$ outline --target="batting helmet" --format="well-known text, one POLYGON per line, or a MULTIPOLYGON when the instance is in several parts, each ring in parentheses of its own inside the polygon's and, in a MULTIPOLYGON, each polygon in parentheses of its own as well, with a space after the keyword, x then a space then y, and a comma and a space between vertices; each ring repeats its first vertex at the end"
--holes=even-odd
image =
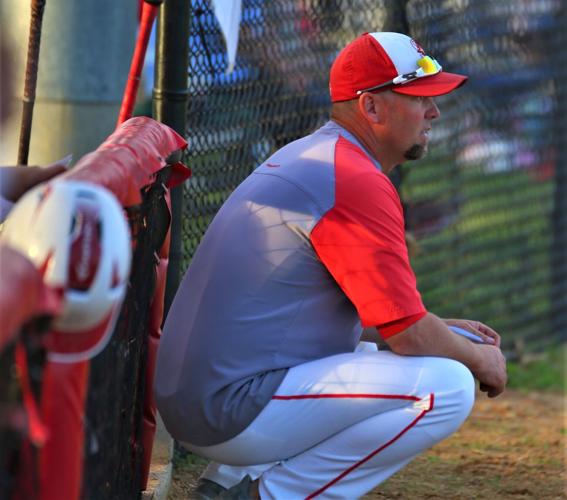
POLYGON ((41 272, 46 285, 61 292, 64 300, 63 312, 53 321, 52 330, 46 339, 49 358, 56 361, 74 362, 90 358, 102 350, 108 341, 116 320, 126 291, 131 261, 131 246, 129 229, 122 209, 114 196, 105 188, 89 183, 66 180, 57 180, 35 188, 26 193, 13 208, 5 224, 0 238, 30 259, 41 272))

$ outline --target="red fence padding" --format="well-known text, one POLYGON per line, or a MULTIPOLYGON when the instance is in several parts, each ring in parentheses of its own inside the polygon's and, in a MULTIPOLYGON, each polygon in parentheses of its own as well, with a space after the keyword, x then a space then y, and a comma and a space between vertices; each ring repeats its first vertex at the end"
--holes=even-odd
POLYGON ((83 472, 84 422, 84 410, 87 391, 89 368, 90 364, 88 361, 70 364, 55 363, 48 360, 43 375, 42 398, 41 404, 43 420, 49 427, 49 437, 40 452, 40 500, 59 500, 63 499, 74 500, 80 498, 83 472))
MULTIPOLYGON (((83 157, 72 170, 64 174, 63 178, 91 182, 105 187, 115 194, 121 204, 126 207, 141 203, 140 189, 152 182, 153 175, 165 166, 167 157, 174 152, 187 147, 187 142, 177 133, 165 125, 147 117, 134 117, 125 122, 95 151, 83 157)), ((174 167, 167 187, 173 187, 190 177, 190 169, 178 162, 174 167)))
MULTIPOLYGON (((40 500, 75 500, 80 497, 82 482, 84 434, 84 411, 90 362, 63 364, 47 361, 44 373, 41 400, 41 415, 49 433, 48 440, 40 451, 40 500)), ((173 153, 188 146, 186 141, 170 128, 147 117, 134 117, 123 124, 95 151, 82 158, 72 171, 65 173, 61 178, 85 181, 104 186, 116 195, 120 203, 125 207, 141 203, 141 189, 153 182, 155 173, 167 165, 166 159, 173 153)), ((40 272, 24 256, 4 245, 0 245, 0 318, 0 349, 15 336, 26 322, 38 314, 59 315, 62 305, 61 295, 44 286, 40 272)), ((155 407, 153 403, 151 386, 161 322, 167 260, 163 259, 158 268, 158 283, 152 306, 147 373, 147 386, 142 440, 145 447, 144 476, 148 468, 155 425, 155 407)), ((178 162, 173 167, 167 187, 178 185, 190 176, 190 170, 178 162)), ((28 480, 33 458, 29 458, 29 467, 23 469, 28 480)), ((170 243, 167 239, 161 254, 165 257, 170 243)), ((24 493, 25 479, 16 494, 24 493)))
POLYGON ((44 284, 40 273, 30 261, 20 253, 4 244, 0 244, 0 350, 18 334, 22 326, 33 317, 44 314, 55 315, 61 311, 62 303, 61 294, 48 288, 44 284))
MULTIPOLYGON (((173 153, 188 146, 186 141, 169 127, 146 117, 135 117, 125 122, 94 152, 82 158, 72 170, 62 177, 91 182, 105 187, 115 194, 121 204, 125 207, 141 203, 141 189, 154 181, 154 174, 167 165, 166 159, 173 153)), ((41 470, 40 475, 42 488, 48 476, 66 471, 58 492, 65 490, 65 500, 75 500, 79 498, 82 478, 84 430, 83 426, 84 406, 88 381, 89 362, 61 366, 53 363, 48 364, 49 375, 43 385, 44 421, 48 428, 53 431, 52 438, 41 454, 41 470), (57 410, 57 405, 64 405, 57 410)), ((146 401, 144 429, 141 434, 144 446, 144 468, 148 467, 155 425, 155 409, 150 395, 146 401)), ((151 326, 149 354, 147 369, 148 385, 153 378, 154 361, 160 329, 151 326)), ((172 187, 182 182, 190 176, 191 171, 181 163, 173 165, 167 187, 172 187)), ((164 301, 162 287, 165 281, 164 275, 157 285, 159 292, 155 294, 153 309, 157 314, 151 321, 152 325, 161 321, 164 306, 154 302, 164 301)), ((55 500, 55 489, 48 489, 41 500, 55 500)))

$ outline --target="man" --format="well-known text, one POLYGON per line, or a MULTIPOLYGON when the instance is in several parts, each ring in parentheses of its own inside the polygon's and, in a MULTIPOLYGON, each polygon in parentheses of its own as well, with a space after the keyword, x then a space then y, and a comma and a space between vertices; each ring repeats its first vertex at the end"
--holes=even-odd
POLYGON ((330 71, 331 121, 311 135, 290 144, 270 157, 234 191, 212 222, 179 289, 167 319, 159 352, 155 387, 158 406, 169 432, 189 449, 214 461, 205 473, 197 494, 206 499, 227 488, 221 498, 356 498, 373 489, 423 451, 456 431, 467 417, 474 401, 474 375, 492 398, 505 388, 506 372, 498 334, 480 322, 441 319, 424 309, 408 259, 400 200, 387 175, 398 163, 421 158, 427 151, 430 130, 440 113, 432 97, 450 92, 463 84, 467 77, 448 73, 413 40, 399 33, 374 33, 362 35, 340 52, 330 71), (393 352, 372 350, 367 343, 359 344, 363 327, 375 327, 393 352), (478 345, 452 332, 448 326, 457 326, 480 337, 478 345))

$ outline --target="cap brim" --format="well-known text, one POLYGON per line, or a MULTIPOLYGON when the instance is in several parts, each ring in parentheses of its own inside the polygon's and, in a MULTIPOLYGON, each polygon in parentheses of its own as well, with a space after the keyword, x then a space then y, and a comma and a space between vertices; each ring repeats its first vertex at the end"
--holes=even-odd
POLYGON ((415 96, 419 96, 432 97, 447 94, 461 86, 468 80, 467 76, 452 73, 442 72, 432 76, 418 79, 406 84, 398 85, 391 87, 391 90, 397 93, 415 96))

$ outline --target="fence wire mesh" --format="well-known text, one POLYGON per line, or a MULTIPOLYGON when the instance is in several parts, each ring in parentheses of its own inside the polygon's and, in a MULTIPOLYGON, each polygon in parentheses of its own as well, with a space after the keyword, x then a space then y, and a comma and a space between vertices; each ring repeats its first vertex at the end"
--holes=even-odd
POLYGON ((188 162, 195 174, 185 188, 182 242, 185 269, 212 217, 234 188, 272 151, 322 125, 329 117, 328 72, 335 55, 347 43, 365 31, 403 31, 412 36, 449 71, 470 75, 468 84, 453 94, 437 99, 442 115, 434 127, 429 156, 415 164, 403 166, 393 175, 405 205, 407 228, 417 242, 418 254, 412 259, 426 307, 444 317, 473 317, 489 323, 502 333, 508 346, 526 341, 537 347, 567 339, 567 165, 561 149, 567 146, 565 85, 567 66, 566 38, 567 8, 561 0, 477 0, 416 1, 382 0, 244 0, 237 59, 233 72, 227 73, 226 51, 221 32, 208 0, 195 0, 192 4, 189 49, 188 162))
POLYGON ((164 241, 170 222, 163 186, 169 175, 169 171, 165 169, 158 174, 155 182, 143 189, 143 203, 127 209, 134 247, 132 269, 128 291, 111 340, 103 352, 93 359, 91 366, 85 420, 85 454, 82 498, 90 500, 138 498, 143 487, 142 468, 144 450, 142 436, 148 355, 148 335, 151 307, 156 281, 156 256, 164 241))

